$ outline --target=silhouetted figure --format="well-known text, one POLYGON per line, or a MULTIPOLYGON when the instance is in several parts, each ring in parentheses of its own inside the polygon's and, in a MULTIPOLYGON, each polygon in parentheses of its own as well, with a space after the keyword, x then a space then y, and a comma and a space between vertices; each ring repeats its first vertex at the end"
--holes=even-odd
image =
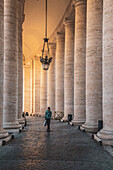
POLYGON ((51 112, 50 107, 48 107, 48 109, 45 114, 45 118, 47 122, 47 131, 50 131, 50 122, 52 114, 52 110, 51 112))

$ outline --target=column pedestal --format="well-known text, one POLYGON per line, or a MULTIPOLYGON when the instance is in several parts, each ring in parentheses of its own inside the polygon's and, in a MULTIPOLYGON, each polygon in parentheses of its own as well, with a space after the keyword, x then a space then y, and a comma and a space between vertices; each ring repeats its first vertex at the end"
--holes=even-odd
POLYGON ((25 126, 25 119, 23 118, 19 118, 21 119, 17 119, 18 123, 23 127, 25 126))
POLYGON ((8 142, 12 139, 12 135, 9 135, 8 132, 5 131, 5 130, 1 130, 3 131, 0 131, 0 146, 2 146, 7 142, 8 142))
POLYGON ((12 133, 20 133, 22 129, 22 126, 17 122, 13 122, 15 123, 11 122, 9 123, 8 121, 6 124, 5 122, 3 126, 6 131, 11 134, 12 133))
POLYGON ((94 139, 98 142, 103 145, 108 145, 113 146, 113 131, 103 130, 105 129, 102 130, 96 134, 94 135, 94 139))
POLYGON ((79 126, 83 124, 84 124, 85 121, 83 120, 84 121, 80 120, 81 121, 72 120, 72 122, 70 124, 73 126, 79 126))
POLYGON ((88 124, 86 123, 81 126, 80 129, 87 132, 96 133, 98 131, 98 127, 97 124, 96 124, 91 123, 90 125, 88 121, 88 124))

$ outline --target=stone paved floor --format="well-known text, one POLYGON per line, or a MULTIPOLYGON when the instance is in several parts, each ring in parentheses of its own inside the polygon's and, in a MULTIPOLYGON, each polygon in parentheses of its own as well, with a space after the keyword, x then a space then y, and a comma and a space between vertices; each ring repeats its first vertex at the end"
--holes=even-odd
POLYGON ((113 170, 113 159, 108 152, 104 150, 102 146, 101 146, 92 139, 86 133, 82 132, 75 127, 73 127, 67 124, 61 123, 57 121, 52 121, 51 126, 51 132, 49 133, 46 132, 46 128, 42 126, 44 119, 40 118, 29 118, 28 122, 28 126, 26 128, 22 133, 15 136, 15 139, 6 145, 0 148, 0 170, 113 170))

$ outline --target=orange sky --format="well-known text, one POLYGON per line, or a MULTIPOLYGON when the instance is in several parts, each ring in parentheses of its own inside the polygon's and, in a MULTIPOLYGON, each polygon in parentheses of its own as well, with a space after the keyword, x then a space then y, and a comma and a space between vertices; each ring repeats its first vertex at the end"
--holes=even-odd
MULTIPOLYGON (((26 0, 25 7, 25 21, 23 25, 23 52, 26 58, 30 57, 42 44, 43 46, 43 42, 45 27, 45 23, 44 19, 45 11, 44 6, 45 0, 26 0)), ((48 0, 48 36, 50 36, 58 24, 63 15, 68 4, 70 0, 48 0)))

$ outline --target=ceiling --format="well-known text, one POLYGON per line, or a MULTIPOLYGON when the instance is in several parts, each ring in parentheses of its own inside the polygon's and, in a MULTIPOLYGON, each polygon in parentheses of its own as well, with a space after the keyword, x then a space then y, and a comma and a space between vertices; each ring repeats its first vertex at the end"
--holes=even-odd
MULTIPOLYGON (((44 19, 45 13, 45 0, 26 0, 25 5, 25 21, 23 25, 23 51, 25 58, 27 58, 33 55, 41 45, 43 45, 44 32, 45 28, 44 27, 45 23, 44 19)), ((60 21, 67 7, 70 0, 48 0, 48 37, 51 35, 60 21)))

